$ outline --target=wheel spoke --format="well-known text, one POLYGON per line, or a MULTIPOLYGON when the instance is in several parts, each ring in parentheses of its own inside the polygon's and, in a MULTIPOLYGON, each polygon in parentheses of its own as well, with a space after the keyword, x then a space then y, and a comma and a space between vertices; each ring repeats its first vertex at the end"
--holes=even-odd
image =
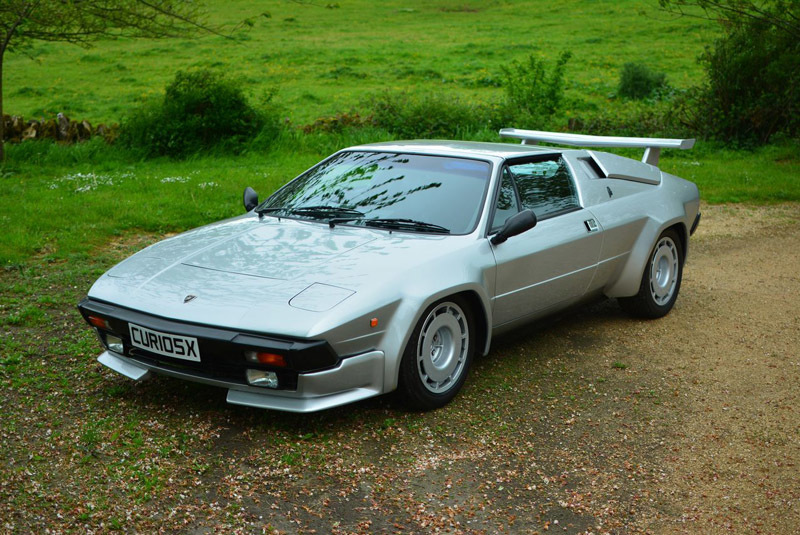
POLYGON ((455 383, 464 371, 464 366, 469 349, 469 328, 462 310, 456 305, 452 303, 445 303, 432 310, 423 322, 417 346, 417 368, 421 382, 427 390, 436 393, 441 393, 447 391, 455 383))
POLYGON ((664 237, 656 245, 651 262, 650 289, 652 298, 657 305, 664 305, 672 299, 677 285, 677 279, 679 271, 677 248, 673 240, 668 237, 664 237))

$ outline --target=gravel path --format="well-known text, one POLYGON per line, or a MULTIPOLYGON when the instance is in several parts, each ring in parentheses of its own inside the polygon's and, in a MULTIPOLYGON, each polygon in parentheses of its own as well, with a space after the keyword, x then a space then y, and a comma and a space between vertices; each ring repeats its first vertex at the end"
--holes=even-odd
MULTIPOLYGON (((452 407, 420 417, 393 415, 384 428, 339 427, 342 448, 326 456, 313 476, 301 469, 294 484, 278 487, 281 498, 269 515, 274 526, 291 533, 295 529, 339 533, 545 533, 796 533, 800 520, 800 351, 800 279, 798 275, 800 206, 761 207, 704 206, 704 219, 693 241, 680 299, 674 312, 660 321, 644 322, 624 317, 613 300, 584 309, 551 324, 498 341, 490 355, 478 363, 464 393, 452 407)), ((367 403, 360 410, 381 410, 381 406, 367 403)))
MULTIPOLYGON (((96 272, 65 280, 58 265, 37 267, 31 274, 7 271, 2 293, 5 315, 46 307, 46 316, 30 324, 6 321, 2 328, 0 424, 0 533, 85 533, 126 532, 211 533, 452 534, 749 533, 794 534, 800 521, 800 204, 766 207, 704 206, 702 223, 693 238, 680 297, 673 312, 661 320, 641 321, 625 317, 615 301, 606 301, 494 342, 490 356, 478 358, 462 393, 448 407, 429 413, 407 413, 384 397, 312 415, 292 415, 227 405, 220 389, 163 378, 134 384, 96 364, 97 344, 75 313, 74 303, 96 272), (23 358, 8 355, 33 345, 23 358)), ((112 254, 109 265, 140 245, 133 240, 112 254)))
POLYGON ((668 533, 797 533, 800 522, 800 289, 800 210, 796 205, 769 208, 704 207, 704 220, 696 236, 677 313, 666 322, 670 335, 651 341, 658 349, 651 354, 651 365, 665 373, 674 372, 680 376, 678 394, 682 414, 674 414, 676 421, 662 459, 670 474, 659 491, 660 499, 679 515, 659 518, 649 526, 653 531, 668 533))

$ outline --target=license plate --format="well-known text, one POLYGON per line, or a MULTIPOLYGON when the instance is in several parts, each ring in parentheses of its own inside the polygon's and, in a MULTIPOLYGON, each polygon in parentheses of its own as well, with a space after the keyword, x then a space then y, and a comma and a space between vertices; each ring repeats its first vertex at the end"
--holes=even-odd
POLYGON ((200 356, 198 342, 196 338, 177 335, 157 331, 133 324, 129 324, 129 328, 131 339, 131 344, 135 347, 143 349, 156 354, 187 360, 200 362, 200 356))

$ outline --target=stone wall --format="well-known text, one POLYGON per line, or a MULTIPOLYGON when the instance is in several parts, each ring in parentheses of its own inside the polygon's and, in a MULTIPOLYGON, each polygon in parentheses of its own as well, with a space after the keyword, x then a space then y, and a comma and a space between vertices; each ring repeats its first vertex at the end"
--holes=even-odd
POLYGON ((76 121, 71 119, 62 113, 58 113, 55 118, 25 121, 22 116, 4 115, 4 141, 12 143, 17 143, 29 140, 51 139, 63 143, 74 143, 87 140, 94 136, 100 136, 109 142, 113 142, 118 135, 119 125, 115 123, 111 125, 100 124, 94 128, 88 120, 76 121))

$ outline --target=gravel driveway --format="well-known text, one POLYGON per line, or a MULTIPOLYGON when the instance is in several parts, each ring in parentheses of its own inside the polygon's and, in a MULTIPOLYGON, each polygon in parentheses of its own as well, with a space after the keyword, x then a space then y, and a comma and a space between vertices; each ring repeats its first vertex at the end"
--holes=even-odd
MULTIPOLYGON (((405 413, 385 397, 312 415, 299 416, 225 405, 223 390, 161 378, 135 385, 93 363, 94 343, 88 336, 62 350, 58 338, 78 317, 67 305, 36 331, 13 325, 4 327, 7 340, 38 340, 38 353, 60 359, 63 389, 42 392, 34 378, 48 368, 46 359, 17 364, 2 375, 5 393, 1 401, 0 533, 51 532, 308 533, 751 533, 792 534, 800 522, 800 204, 768 207, 704 206, 702 223, 693 239, 681 294, 673 312, 659 321, 638 321, 623 315, 614 301, 599 303, 495 342, 489 357, 479 358, 462 394, 449 407, 430 413, 405 413)), ((41 276, 57 278, 57 267, 41 276)))

